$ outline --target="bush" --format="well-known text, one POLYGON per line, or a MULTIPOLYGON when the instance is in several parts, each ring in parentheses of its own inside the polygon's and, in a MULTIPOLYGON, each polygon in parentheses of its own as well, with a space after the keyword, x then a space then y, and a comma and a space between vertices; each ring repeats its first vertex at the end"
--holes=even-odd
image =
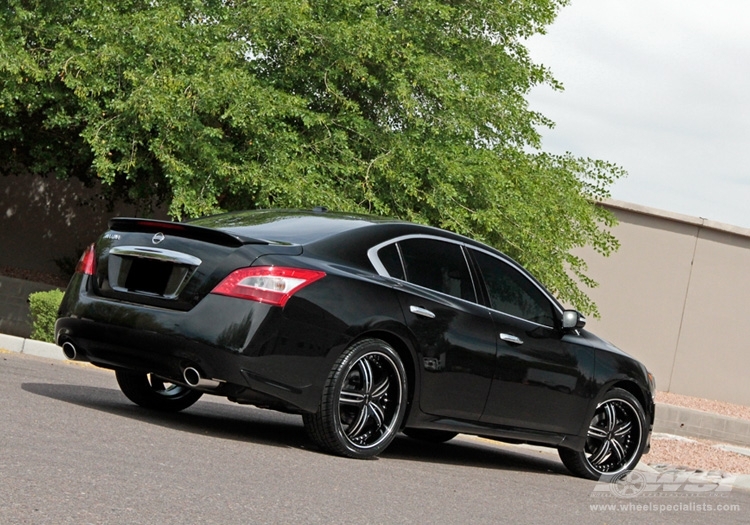
POLYGON ((31 336, 32 339, 54 343, 54 327, 60 305, 64 294, 61 290, 50 290, 30 294, 28 299, 30 308, 30 313, 32 321, 32 331, 31 336))

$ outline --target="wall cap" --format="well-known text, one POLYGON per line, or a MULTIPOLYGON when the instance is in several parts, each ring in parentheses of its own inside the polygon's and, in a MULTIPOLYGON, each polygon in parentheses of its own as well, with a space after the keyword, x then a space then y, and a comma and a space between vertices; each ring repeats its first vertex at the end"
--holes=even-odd
POLYGON ((750 238, 750 228, 746 228, 719 222, 700 217, 696 217, 658 209, 646 206, 614 199, 606 199, 600 203, 607 208, 621 210, 668 220, 676 222, 695 226, 699 228, 706 228, 743 237, 750 238))

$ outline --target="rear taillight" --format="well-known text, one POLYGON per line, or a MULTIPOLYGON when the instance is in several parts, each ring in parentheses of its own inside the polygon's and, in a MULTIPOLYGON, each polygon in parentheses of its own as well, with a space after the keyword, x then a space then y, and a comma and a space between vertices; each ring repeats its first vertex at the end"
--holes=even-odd
POLYGON ((94 275, 95 273, 96 260, 94 244, 90 244, 84 252, 80 259, 78 263, 75 272, 87 275, 94 275))
POLYGON ((281 267, 256 267, 237 269, 216 286, 211 293, 251 300, 283 307, 294 293, 325 276, 324 272, 315 270, 281 267))

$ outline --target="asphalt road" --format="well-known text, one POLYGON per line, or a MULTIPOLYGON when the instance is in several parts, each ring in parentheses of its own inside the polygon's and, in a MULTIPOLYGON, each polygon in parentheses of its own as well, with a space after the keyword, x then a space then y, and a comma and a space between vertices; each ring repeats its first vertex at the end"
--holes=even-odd
POLYGON ((132 405, 120 392, 112 373, 86 366, 0 352, 0 523, 117 524, 374 523, 555 523, 749 523, 750 492, 717 492, 709 487, 626 498, 568 474, 555 455, 463 437, 442 445, 427 445, 400 436, 380 459, 361 461, 325 455, 308 442, 299 417, 242 406, 207 396, 183 413, 163 416, 132 405))

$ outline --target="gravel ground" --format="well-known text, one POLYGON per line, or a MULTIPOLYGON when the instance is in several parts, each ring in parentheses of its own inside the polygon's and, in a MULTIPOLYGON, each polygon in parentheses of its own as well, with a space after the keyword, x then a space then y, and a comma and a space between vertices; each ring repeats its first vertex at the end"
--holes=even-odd
MULTIPOLYGON (((721 443, 697 438, 686 438, 661 434, 655 434, 652 438, 651 452, 643 458, 646 463, 657 468, 669 465, 698 470, 709 471, 720 471, 733 474, 750 474, 750 456, 720 449, 715 446, 721 443)), ((658 392, 655 402, 721 414, 726 416, 750 420, 750 407, 663 392, 658 392)))
POLYGON ((704 399, 665 392, 657 392, 656 398, 656 402, 715 413, 731 417, 750 420, 750 406, 746 406, 711 400, 704 399))

